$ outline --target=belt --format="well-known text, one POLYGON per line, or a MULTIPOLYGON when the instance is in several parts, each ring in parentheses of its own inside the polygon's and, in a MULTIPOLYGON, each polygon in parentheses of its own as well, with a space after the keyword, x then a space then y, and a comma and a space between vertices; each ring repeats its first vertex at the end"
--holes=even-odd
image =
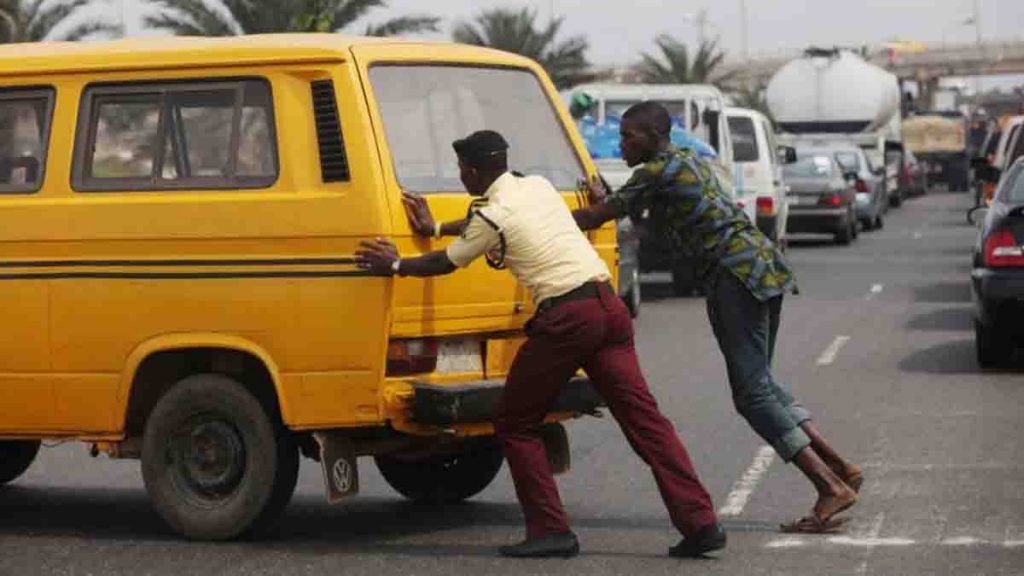
POLYGON ((537 307, 537 311, 544 311, 560 304, 571 301, 599 297, 601 287, 604 286, 610 288, 610 284, 605 281, 589 281, 570 291, 560 295, 548 298, 540 302, 537 307))

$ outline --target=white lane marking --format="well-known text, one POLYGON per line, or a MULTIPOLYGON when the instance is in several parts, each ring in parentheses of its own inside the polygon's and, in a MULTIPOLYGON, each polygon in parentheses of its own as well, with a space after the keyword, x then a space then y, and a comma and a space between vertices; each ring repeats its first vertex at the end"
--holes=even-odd
POLYGON ((913 238, 915 239, 919 239, 923 236, 922 232, 918 231, 915 231, 913 234, 913 238))
POLYGON ((967 536, 963 537, 948 538, 939 542, 926 542, 908 538, 897 537, 879 538, 866 538, 846 536, 833 536, 823 540, 819 537, 812 536, 808 537, 786 537, 770 540, 764 544, 764 548, 775 549, 794 548, 823 543, 833 545, 866 548, 884 547, 933 546, 938 545, 950 547, 977 546, 991 547, 1018 548, 1024 547, 1024 540, 1006 540, 1002 542, 967 536))
POLYGON ((957 537, 947 538, 941 541, 941 545, 952 546, 973 546, 986 543, 984 540, 978 538, 967 536, 957 537))
POLYGON ((719 516, 738 516, 743 510, 756 485, 772 463, 775 456, 774 450, 769 446, 765 445, 760 448, 755 455, 751 464, 732 488, 727 497, 725 505, 718 512, 719 516))
POLYGON ((865 296, 865 300, 872 300, 876 296, 882 292, 884 288, 883 284, 872 284, 869 293, 865 296))
POLYGON ((883 546, 908 546, 916 543, 914 539, 896 537, 882 538, 877 537, 862 538, 858 538, 846 536, 836 536, 828 538, 828 543, 833 544, 872 548, 883 546))
POLYGON ((825 349, 817 360, 817 365, 828 365, 832 363, 839 351, 850 339, 850 336, 836 336, 834 341, 825 349))
POLYGON ((768 542, 765 546, 767 548, 788 548, 804 546, 807 542, 805 540, 799 537, 789 537, 778 539, 768 542))
MULTIPOLYGON (((878 542, 885 516, 885 513, 879 513, 876 517, 874 522, 867 536, 867 539, 872 542, 878 542)), ((868 565, 872 551, 876 545, 867 545, 864 555, 864 559, 858 567, 857 572, 859 574, 867 574, 868 565)))

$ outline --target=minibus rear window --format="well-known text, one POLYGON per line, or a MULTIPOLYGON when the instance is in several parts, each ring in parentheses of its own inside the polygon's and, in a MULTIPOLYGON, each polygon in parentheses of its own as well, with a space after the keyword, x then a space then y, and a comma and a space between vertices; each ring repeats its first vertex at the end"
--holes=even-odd
POLYGON ((758 160, 759 154, 755 127, 752 119, 748 117, 734 116, 728 118, 728 124, 733 145, 733 154, 735 162, 754 162, 758 160))
POLYGON ((38 191, 42 184, 53 103, 53 89, 0 89, 0 193, 29 193, 38 191))
POLYGON ((463 191, 456 158, 450 143, 476 130, 489 129, 500 132, 510 144, 509 158, 510 168, 526 174, 543 176, 560 190, 572 190, 585 175, 582 165, 552 104, 537 78, 530 71, 519 69, 445 65, 381 64, 370 68, 370 79, 380 111, 396 177, 403 189, 423 193, 463 191))

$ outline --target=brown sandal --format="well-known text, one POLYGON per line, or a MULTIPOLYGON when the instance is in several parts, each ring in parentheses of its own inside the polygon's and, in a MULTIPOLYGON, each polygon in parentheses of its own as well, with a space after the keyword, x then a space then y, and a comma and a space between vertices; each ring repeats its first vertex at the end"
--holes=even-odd
POLYGON ((863 483, 863 473, 859 470, 844 478, 843 479, 846 484, 855 492, 859 493, 861 487, 863 483))
POLYGON ((779 528, 782 533, 826 534, 836 533, 840 532, 847 519, 832 517, 824 520, 813 516, 807 516, 789 523, 781 524, 779 528))

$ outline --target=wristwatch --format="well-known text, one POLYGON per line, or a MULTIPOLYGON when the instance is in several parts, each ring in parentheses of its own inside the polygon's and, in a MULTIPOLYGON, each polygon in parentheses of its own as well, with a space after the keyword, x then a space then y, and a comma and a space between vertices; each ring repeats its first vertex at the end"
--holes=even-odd
POLYGON ((399 258, 394 260, 391 265, 391 270, 394 275, 400 275, 400 267, 401 259, 399 258))

